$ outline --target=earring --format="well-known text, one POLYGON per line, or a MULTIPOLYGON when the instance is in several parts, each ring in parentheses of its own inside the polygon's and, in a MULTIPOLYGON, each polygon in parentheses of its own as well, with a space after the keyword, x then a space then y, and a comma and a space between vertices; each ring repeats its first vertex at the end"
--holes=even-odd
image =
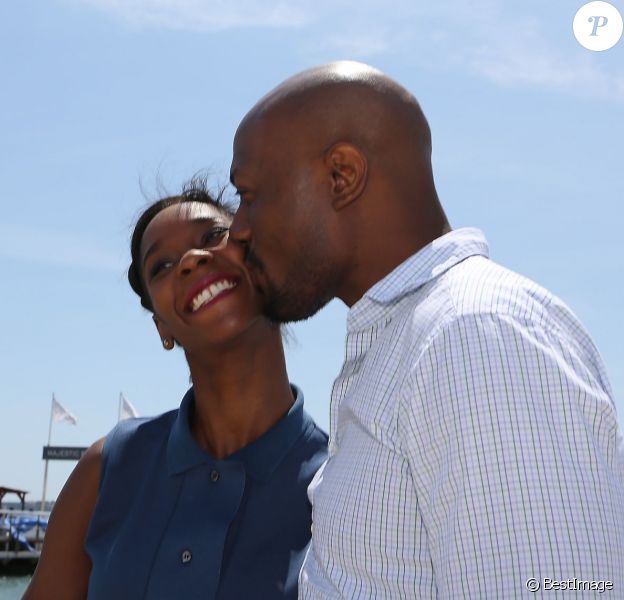
POLYGON ((166 338, 162 340, 162 342, 163 348, 168 351, 174 348, 174 341, 170 338, 166 338))

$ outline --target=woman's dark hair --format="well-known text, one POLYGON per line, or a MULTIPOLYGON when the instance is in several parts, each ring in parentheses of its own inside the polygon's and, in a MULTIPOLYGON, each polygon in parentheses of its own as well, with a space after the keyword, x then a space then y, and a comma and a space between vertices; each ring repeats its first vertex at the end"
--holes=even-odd
POLYGON ((159 212, 171 206, 191 202, 196 202, 209 205, 219 210, 223 214, 233 218, 234 210, 223 198, 224 188, 220 189, 214 196, 208 189, 206 176, 195 176, 183 186, 182 192, 178 195, 164 197, 149 205, 137 219, 131 239, 131 263, 128 269, 128 280, 132 289, 140 298, 141 305, 148 310, 153 312, 153 308, 146 290, 140 262, 140 247, 144 233, 148 225, 159 212))

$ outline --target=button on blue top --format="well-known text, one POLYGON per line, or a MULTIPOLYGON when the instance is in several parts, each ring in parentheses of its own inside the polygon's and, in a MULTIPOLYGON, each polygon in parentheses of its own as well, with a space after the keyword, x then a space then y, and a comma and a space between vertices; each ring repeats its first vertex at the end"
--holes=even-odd
POLYGON ((156 600, 195 599, 297 598, 297 575, 310 537, 311 511, 306 487, 326 457, 327 438, 304 410, 302 392, 293 386, 297 399, 288 413, 271 429, 249 445, 220 461, 197 445, 190 432, 189 415, 194 401, 192 388, 185 396, 179 409, 151 419, 133 419, 120 422, 107 438, 103 450, 100 489, 85 546, 92 562, 88 599, 93 600, 152 599, 156 600))

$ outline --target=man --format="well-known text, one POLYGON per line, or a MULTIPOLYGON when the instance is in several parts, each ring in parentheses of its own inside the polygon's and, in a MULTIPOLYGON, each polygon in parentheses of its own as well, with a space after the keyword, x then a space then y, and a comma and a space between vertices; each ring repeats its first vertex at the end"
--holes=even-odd
POLYGON ((308 70, 286 81, 262 99, 244 118, 235 136, 231 176, 241 201, 229 235, 246 246, 248 262, 272 320, 284 322, 308 318, 335 296, 350 306, 345 361, 331 393, 330 457, 309 488, 313 504, 313 540, 300 576, 301 598, 510 598, 541 589, 597 590, 598 585, 624 596, 624 451, 609 384, 595 346, 569 309, 548 291, 489 260, 486 241, 477 229, 451 230, 436 193, 431 166, 431 138, 427 122, 413 95, 378 71, 360 63, 340 62, 308 70))

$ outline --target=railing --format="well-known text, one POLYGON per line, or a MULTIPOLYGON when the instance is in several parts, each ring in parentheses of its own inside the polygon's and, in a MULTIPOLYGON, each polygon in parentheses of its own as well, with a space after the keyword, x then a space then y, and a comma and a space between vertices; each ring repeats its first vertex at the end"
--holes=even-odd
POLYGON ((0 508, 0 562, 5 564, 12 560, 21 559, 35 559, 39 557, 50 513, 46 511, 37 511, 6 509, 0 508))

